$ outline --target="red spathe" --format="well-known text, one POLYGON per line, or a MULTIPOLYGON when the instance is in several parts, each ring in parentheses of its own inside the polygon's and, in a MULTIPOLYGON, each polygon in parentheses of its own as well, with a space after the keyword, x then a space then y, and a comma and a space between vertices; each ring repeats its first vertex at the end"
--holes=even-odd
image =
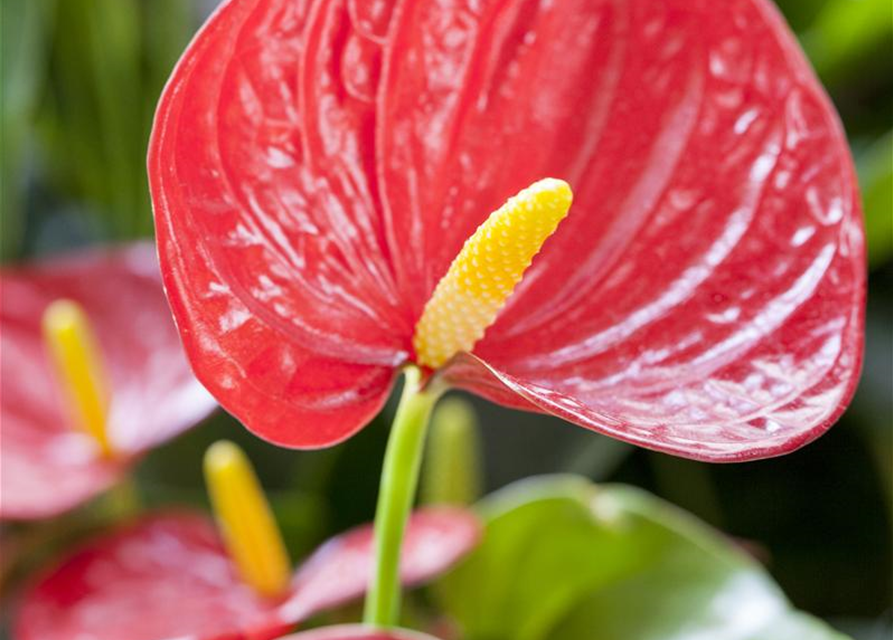
POLYGON ((2 305, 0 312, 0 348, 2 352, 2 390, 0 473, 0 519, 34 519, 56 515, 80 504, 110 486, 124 474, 137 455, 197 424, 217 405, 191 373, 162 290, 155 253, 151 244, 143 243, 112 249, 88 250, 1 271, 2 305), (111 389, 107 433, 117 456, 105 460, 90 437, 74 427, 43 342, 41 327, 43 312, 52 301, 62 298, 74 300, 84 308, 96 335, 111 389))
POLYGON ((161 98, 151 143, 149 169, 166 290, 195 372, 221 403, 259 436, 289 447, 328 446, 354 434, 382 408, 400 364, 413 360, 411 337, 422 307, 466 238, 507 197, 545 175, 565 179, 575 190, 575 205, 473 354, 462 354, 438 373, 451 383, 505 405, 553 413, 587 428, 653 449, 702 460, 735 461, 784 454, 821 435, 838 417, 853 393, 860 367, 863 336, 864 242, 855 175, 839 121, 788 29, 767 0, 626 0, 437 2, 229 0, 215 13, 184 55, 161 98))
MULTIPOLYGON (((363 526, 329 540, 299 567, 286 594, 279 600, 264 599, 240 581, 211 521, 203 516, 190 513, 155 514, 87 544, 38 581, 24 595, 13 637, 17 640, 72 640, 77 637, 104 640, 267 640, 280 636, 317 613, 342 605, 363 596, 372 573, 374 557, 372 525, 363 526)), ((474 547, 481 533, 477 519, 467 510, 442 507, 419 510, 409 520, 401 556, 401 578, 404 584, 419 584, 441 573, 474 547)))

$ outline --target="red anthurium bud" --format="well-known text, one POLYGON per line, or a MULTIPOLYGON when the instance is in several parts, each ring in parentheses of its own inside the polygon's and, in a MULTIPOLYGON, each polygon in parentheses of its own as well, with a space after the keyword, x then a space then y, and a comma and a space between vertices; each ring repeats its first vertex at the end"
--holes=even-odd
MULTIPOLYGON (((0 347, 2 354, 2 408, 0 412, 2 447, 0 519, 30 519, 52 516, 76 506, 113 484, 125 471, 135 456, 193 426, 210 412, 216 404, 191 373, 163 294, 155 256, 151 244, 139 244, 113 250, 93 250, 1 271, 0 347), (110 449, 109 453, 88 432, 80 429, 68 405, 74 401, 64 390, 41 324, 47 309, 60 300, 65 308, 60 315, 79 323, 88 322, 96 342, 94 358, 101 361, 109 398, 101 429, 110 449)), ((85 384, 82 370, 74 368, 72 381, 85 384)), ((60 341, 62 351, 71 346, 65 334, 60 341)), ((62 331, 72 328, 61 319, 62 331)))
MULTIPOLYGON (((363 526, 328 541, 298 569, 284 597, 266 600, 241 581, 211 521, 197 514, 171 513, 152 516, 92 542, 74 554, 25 593, 13 636, 17 640, 68 640, 81 637, 97 640, 220 640, 265 640, 278 637, 316 613, 350 602, 363 595, 372 570, 372 527, 363 526)), ((419 510, 410 520, 402 554, 402 579, 405 584, 418 584, 445 570, 475 545, 480 534, 479 523, 468 511, 452 508, 419 510)))
MULTIPOLYGON (((561 178, 575 190, 573 206, 481 339, 445 361, 422 359, 439 379, 509 406, 555 414, 577 424, 643 446, 701 460, 734 461, 783 454, 817 437, 836 420, 852 395, 860 368, 863 337, 864 243, 855 175, 839 120, 788 29, 768 0, 649 0, 530 3, 515 1, 388 2, 229 0, 213 16, 186 52, 161 99, 150 147, 149 169, 165 286, 195 372, 222 404, 262 437, 287 446, 309 448, 334 444, 358 430, 381 408, 400 365, 419 361, 413 338, 427 302, 474 230, 511 195, 540 178, 561 178)), ((430 321, 447 331, 452 327, 440 308, 430 321)), ((477 340, 481 326, 463 332, 477 340)))
POLYGON ((438 640, 432 636, 403 629, 394 629, 382 630, 360 625, 342 625, 338 626, 325 627, 288 636, 281 640, 438 640))

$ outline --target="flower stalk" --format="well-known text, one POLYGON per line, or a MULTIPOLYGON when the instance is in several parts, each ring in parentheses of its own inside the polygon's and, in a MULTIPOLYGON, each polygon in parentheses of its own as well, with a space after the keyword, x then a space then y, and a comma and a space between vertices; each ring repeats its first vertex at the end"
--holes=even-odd
POLYGON ((426 433, 431 412, 442 391, 436 388, 421 389, 421 371, 411 364, 405 369, 404 387, 392 428, 384 460, 375 519, 375 565, 365 605, 364 622, 381 627, 390 627, 398 624, 400 609, 400 557, 405 527, 415 499, 426 433))

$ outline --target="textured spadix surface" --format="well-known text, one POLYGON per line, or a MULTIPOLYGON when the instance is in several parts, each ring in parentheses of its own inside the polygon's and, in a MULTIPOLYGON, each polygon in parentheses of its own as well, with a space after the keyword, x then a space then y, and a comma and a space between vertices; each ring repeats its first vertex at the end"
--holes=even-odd
POLYGON ((0 519, 31 519, 52 516, 78 505, 113 484, 126 470, 136 455, 195 425, 217 405, 192 375, 162 290, 155 253, 151 244, 143 243, 115 249, 89 250, 1 271, 2 305, 0 312, 0 347, 2 354, 0 429, 2 448, 0 452, 0 519), (53 370, 41 332, 41 318, 48 305, 59 298, 73 299, 83 308, 95 333, 111 393, 106 432, 115 457, 104 459, 96 443, 77 424, 65 404, 67 400, 53 370))
POLYGON ((511 198, 502 207, 488 217, 466 242, 436 287, 416 325, 413 344, 418 364, 432 368, 439 368, 460 351, 471 351, 494 321, 544 243, 566 216, 572 200, 571 190, 565 182, 548 178, 538 181, 511 198))
MULTIPOLYGON (((288 592, 279 600, 264 599, 240 581, 212 522, 201 515, 185 513, 156 514, 92 542, 63 561, 58 567, 35 583, 25 594, 15 628, 15 640, 124 640, 267 640, 278 637, 316 613, 347 603, 363 595, 374 563, 372 526, 360 527, 327 541, 297 569, 288 592)), ((404 584, 418 584, 442 572, 474 546, 481 532, 477 520, 469 512, 451 508, 419 510, 410 519, 403 547, 401 572, 404 584)))
POLYGON ((651 448, 700 459, 731 461, 782 454, 818 436, 834 422, 853 392, 861 362, 864 256, 860 209, 851 161, 837 117, 787 28, 767 0, 628 0, 442 2, 233 0, 223 4, 185 53, 161 100, 151 144, 149 168, 166 289, 197 374, 228 409, 261 436, 292 447, 331 445, 360 429, 383 404, 399 365, 415 358, 411 340, 422 309, 465 240, 509 196, 546 175, 564 179, 575 189, 574 211, 550 239, 483 340, 439 374, 450 382, 510 406, 552 412, 585 427, 651 448))

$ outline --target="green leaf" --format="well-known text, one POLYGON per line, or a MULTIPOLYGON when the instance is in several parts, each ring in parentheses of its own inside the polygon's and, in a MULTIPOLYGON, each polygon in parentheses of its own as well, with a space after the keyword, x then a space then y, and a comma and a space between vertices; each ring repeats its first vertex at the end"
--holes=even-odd
POLYGON ((45 54, 48 26, 52 18, 53 4, 26 0, 4 0, 0 17, 0 111, 0 225, 3 232, 0 236, 0 257, 3 261, 19 258, 25 218, 24 197, 28 161, 32 150, 28 132, 34 118, 42 81, 45 76, 45 54))
POLYGON ((585 480, 570 475, 524 480, 490 497, 480 505, 488 528, 481 546, 461 565, 436 586, 437 597, 462 628, 466 640, 708 640, 838 640, 845 638, 816 619, 793 610, 777 586, 759 565, 722 536, 676 508, 638 489, 617 485, 593 486, 585 480))
POLYGON ((875 62, 888 60, 890 36, 893 31, 893 4, 888 0, 828 0, 809 28, 800 36, 804 48, 822 80, 832 84, 845 79, 851 72, 860 73, 858 66, 866 61, 875 62))
POLYGON ((776 3, 794 32, 801 32, 813 22, 818 14, 820 14, 827 0, 822 1, 812 0, 775 0, 776 3))
POLYGON ((893 253, 893 131, 890 131, 858 157, 857 161, 864 204, 864 209, 868 247, 869 263, 873 269, 886 262, 893 253))
POLYGON ((194 3, 175 0, 56 0, 57 16, 46 49, 50 58, 50 77, 42 83, 43 98, 38 129, 43 149, 43 181, 51 182, 59 198, 79 203, 78 210, 91 215, 102 224, 104 235, 121 240, 151 234, 152 222, 145 167, 145 160, 152 117, 162 86, 194 27, 194 3))

